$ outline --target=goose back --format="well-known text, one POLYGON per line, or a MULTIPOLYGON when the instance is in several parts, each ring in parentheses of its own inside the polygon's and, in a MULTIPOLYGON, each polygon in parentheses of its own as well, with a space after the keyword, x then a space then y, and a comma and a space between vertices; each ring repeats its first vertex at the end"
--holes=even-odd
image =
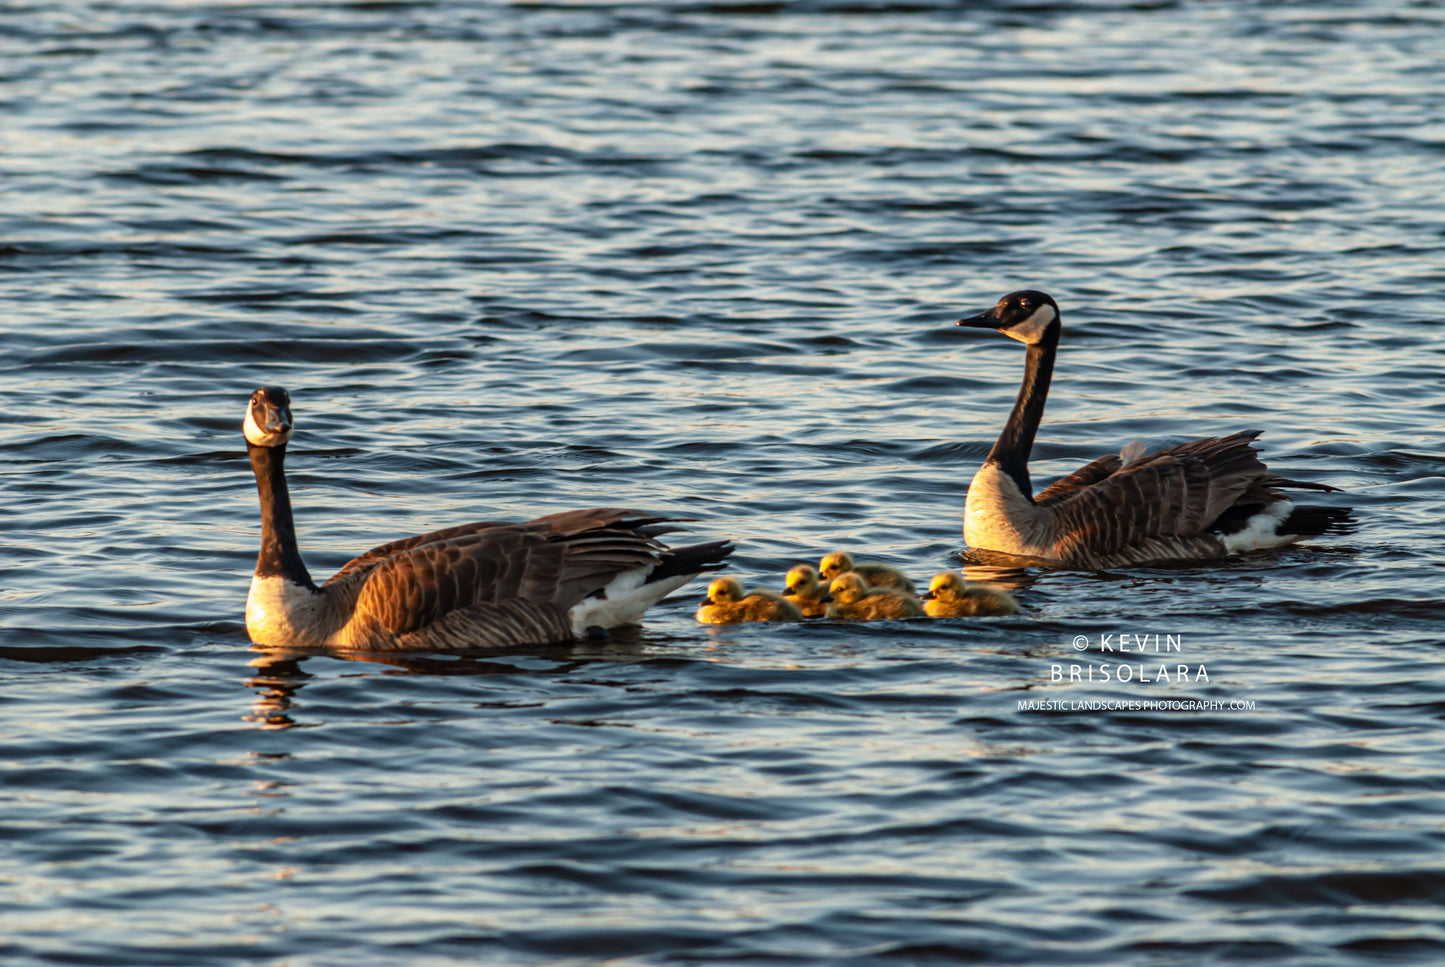
POLYGON ((1281 491, 1264 486, 1268 471, 1251 444, 1261 431, 1249 430, 1223 437, 1201 439, 1140 458, 1091 485, 1080 488, 1049 505, 1056 534, 1053 557, 1069 565, 1098 568, 1181 559, 1211 559, 1225 556, 1228 550, 1219 528, 1230 511, 1249 516, 1262 512, 1268 504, 1285 500, 1281 491))
POLYGON ((326 587, 344 595, 355 586, 354 618, 336 635, 339 646, 364 648, 411 647, 422 629, 433 628, 424 638, 444 638, 450 648, 457 639, 479 634, 490 644, 498 640, 558 641, 574 635, 567 612, 618 574, 659 564, 666 548, 645 531, 659 519, 620 509, 592 509, 565 513, 522 523, 486 523, 450 529, 396 543, 407 545, 388 552, 376 548, 345 567, 326 587))

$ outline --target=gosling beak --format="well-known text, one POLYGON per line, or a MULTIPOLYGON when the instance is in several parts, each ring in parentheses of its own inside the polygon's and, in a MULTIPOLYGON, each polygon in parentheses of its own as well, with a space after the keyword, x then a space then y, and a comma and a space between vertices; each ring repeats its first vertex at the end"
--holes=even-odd
POLYGON ((825 604, 833 602, 833 597, 831 593, 827 593, 819 599, 820 603, 824 603, 825 604))
POLYGON ((958 320, 955 325, 961 327, 975 328, 998 329, 1001 324, 998 314, 997 307, 979 314, 958 320))
POLYGON ((798 594, 800 589, 794 586, 787 586, 784 591, 784 596, 793 596, 798 594))
POLYGON ((931 590, 929 590, 920 595, 920 600, 932 600, 936 598, 935 593, 931 590))
POLYGON ((715 603, 709 594, 702 599, 702 604, 706 606, 711 606, 715 604, 715 603))

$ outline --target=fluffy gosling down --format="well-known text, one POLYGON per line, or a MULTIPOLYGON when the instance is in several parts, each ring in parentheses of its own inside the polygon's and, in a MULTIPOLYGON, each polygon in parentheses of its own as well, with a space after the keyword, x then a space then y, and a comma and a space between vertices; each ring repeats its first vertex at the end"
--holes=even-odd
POLYGON ((846 620, 873 620, 924 617, 925 613, 921 602, 911 593, 887 588, 867 586, 862 576, 855 571, 849 571, 841 574, 832 581, 829 588, 830 603, 825 614, 829 619, 846 620))
POLYGON ((707 624, 726 624, 746 622, 789 621, 802 620, 804 616, 798 607, 773 592, 758 590, 746 592, 734 577, 717 578, 710 584, 707 595, 696 613, 697 621, 707 624))
POLYGON ((789 570, 785 578, 785 589, 782 598, 797 607, 806 618, 822 617, 826 613, 827 604, 824 600, 826 591, 819 579, 818 573, 811 565, 799 564, 789 570))
POLYGON ((850 571, 859 574, 868 587, 889 588, 911 594, 916 594, 912 581, 901 571, 888 565, 875 563, 856 563, 848 552, 832 552, 821 559, 819 572, 824 581, 831 582, 841 575, 850 571))
POLYGON ((1006 591, 967 581, 957 572, 949 571, 940 573, 932 578, 928 590, 923 596, 925 613, 934 618, 1010 615, 1019 613, 1021 609, 1015 598, 1006 591))

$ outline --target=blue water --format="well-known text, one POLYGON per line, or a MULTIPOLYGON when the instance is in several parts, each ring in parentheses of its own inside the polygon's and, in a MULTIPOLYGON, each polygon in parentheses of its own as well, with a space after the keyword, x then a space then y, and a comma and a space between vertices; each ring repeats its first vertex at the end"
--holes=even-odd
POLYGON ((1116 965, 1439 963, 1444 958, 1445 622, 1438 543, 1445 506, 1445 344, 1439 329, 1445 185, 1445 10, 1427 3, 673 3, 57 3, 0 3, 0 732, 0 958, 7 964, 783 964, 1080 963, 1116 965), (257 384, 286 385, 299 420, 288 463, 304 555, 318 578, 374 543, 454 523, 607 503, 686 514, 697 537, 738 540, 732 574, 776 589, 787 566, 842 547, 926 577, 958 563, 964 490, 1009 410, 1023 364, 1017 344, 950 325, 1019 287, 1045 288, 1061 302, 1066 336, 1033 467, 1039 484, 1136 438, 1154 445, 1259 426, 1272 468, 1346 490, 1360 529, 1279 554, 1202 567, 1003 574, 1026 609, 1016 618, 854 625, 702 627, 693 620, 701 582, 653 610, 642 630, 604 642, 471 658, 292 658, 253 651, 240 619, 260 528, 239 422, 257 384))

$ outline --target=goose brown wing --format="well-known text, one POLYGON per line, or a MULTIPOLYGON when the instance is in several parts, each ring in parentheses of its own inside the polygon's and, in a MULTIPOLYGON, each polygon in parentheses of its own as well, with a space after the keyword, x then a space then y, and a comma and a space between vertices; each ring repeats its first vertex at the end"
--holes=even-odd
MULTIPOLYGON (((526 523, 560 535, 570 534, 625 522, 640 533, 652 536, 678 531, 679 527, 662 525, 664 519, 621 508, 592 508, 562 512, 537 518, 526 523)), ((329 585, 338 583, 370 568, 395 555, 426 544, 441 543, 460 537, 479 534, 492 529, 522 526, 517 521, 478 521, 446 528, 423 534, 388 542, 368 550, 345 564, 325 583, 329 585)))
POLYGON ((1056 527, 1056 544, 1062 559, 1113 554, 1150 541, 1195 537, 1205 533, 1232 505, 1253 488, 1266 469, 1250 443, 1260 431, 1247 431, 1226 437, 1201 439, 1159 452, 1120 469, 1094 485, 1077 490, 1052 506, 1056 527))
POLYGON ((1117 454, 1107 454, 1098 458, 1048 486, 1035 497, 1035 504, 1045 506, 1057 503, 1082 489, 1096 484, 1113 474, 1122 466, 1122 458, 1117 454))
POLYGON ((360 582, 354 614, 397 636, 417 631, 459 610, 501 608, 520 617, 530 612, 556 615, 601 589, 622 571, 658 564, 665 549, 653 536, 668 529, 659 519, 621 510, 602 509, 568 512, 521 523, 497 524, 461 533, 405 547, 370 566, 368 571, 354 571, 348 580, 360 582))
POLYGON ((508 526, 508 522, 480 521, 451 527, 424 534, 392 541, 372 548, 343 565, 333 576, 326 581, 328 585, 340 582, 397 554, 425 544, 444 542, 453 538, 476 533, 495 527, 508 526))

